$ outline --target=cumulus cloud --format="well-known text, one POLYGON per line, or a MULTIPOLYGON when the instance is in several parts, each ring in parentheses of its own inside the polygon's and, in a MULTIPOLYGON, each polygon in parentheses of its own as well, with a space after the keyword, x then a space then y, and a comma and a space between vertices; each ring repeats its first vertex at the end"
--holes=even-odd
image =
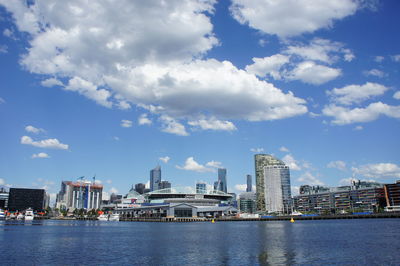
POLYGON ((327 164, 328 169, 329 168, 333 168, 343 171, 347 170, 346 165, 347 164, 343 161, 337 160, 339 161, 332 161, 327 164))
POLYGON ((344 105, 350 105, 354 103, 360 103, 371 98, 384 94, 388 89, 388 88, 380 84, 368 82, 363 85, 349 85, 342 88, 335 88, 331 91, 327 91, 327 94, 331 97, 334 102, 344 105))
POLYGON ((147 114, 141 114, 139 118, 138 119, 138 124, 141 125, 151 125, 152 123, 152 121, 148 118, 147 114))
POLYGON ((40 128, 36 128, 30 125, 29 125, 25 127, 25 130, 28 132, 36 134, 45 132, 45 130, 40 128))
POLYGON ((386 58, 383 56, 375 56, 374 61, 379 63, 381 62, 386 58))
POLYGON ((400 91, 398 91, 394 93, 393 98, 399 100, 400 100, 400 91))
POLYGON ((357 123, 363 123, 372 121, 376 120, 379 116, 384 115, 394 118, 400 118, 400 106, 393 106, 385 104, 381 102, 376 102, 371 104, 364 108, 356 108, 352 109, 332 104, 324 107, 322 111, 324 115, 333 117, 334 119, 331 124, 342 125, 357 123))
POLYGON ((39 152, 41 153, 33 154, 32 157, 33 159, 38 158, 50 158, 50 157, 47 153, 39 152))
MULTIPOLYGON (((65 90, 80 94, 107 108, 115 107, 125 109, 133 105, 152 108, 154 114, 159 116, 163 131, 180 135, 188 135, 181 120, 196 121, 215 117, 219 121, 226 121, 230 119, 242 119, 252 121, 277 120, 307 113, 306 101, 294 96, 292 92, 285 93, 278 88, 235 66, 230 62, 211 59, 204 59, 207 52, 219 43, 213 32, 213 27, 209 14, 213 12, 216 1, 181 0, 161 1, 114 1, 90 3, 81 0, 36 2, 12 4, 8 1, 0 0, 13 17, 19 31, 28 33, 29 37, 26 52, 21 58, 21 65, 30 72, 59 80, 66 80, 66 85, 61 85, 55 80, 44 82, 44 86, 59 85, 65 90)), ((232 124, 223 123, 224 127, 233 128, 232 124)))
POLYGON ((292 170, 301 170, 301 168, 298 164, 298 162, 292 155, 288 154, 286 155, 282 158, 283 163, 284 161, 286 165, 292 170))
POLYGON ((239 191, 243 192, 241 191, 246 191, 247 185, 248 184, 237 184, 234 186, 235 190, 239 191))
POLYGON ((358 131, 363 130, 363 126, 359 126, 361 125, 357 126, 353 129, 358 131))
POLYGON ((282 152, 289 152, 289 149, 283 146, 278 149, 282 152))
POLYGON ((41 81, 41 85, 45 87, 62 86, 64 86, 64 84, 59 80, 55 78, 48 78, 48 79, 41 81))
POLYGON ((228 121, 222 121, 215 118, 216 117, 212 117, 208 119, 201 119, 193 121, 189 121, 188 124, 193 127, 202 129, 203 130, 207 130, 226 131, 233 131, 238 129, 236 127, 232 122, 228 121))
POLYGON ((394 55, 391 57, 393 61, 398 62, 400 62, 400 54, 396 54, 398 55, 394 55))
POLYGON ((363 74, 366 76, 373 76, 381 78, 386 76, 386 75, 383 71, 376 69, 373 69, 369 70, 363 71, 363 74))
POLYGON ((306 172, 300 176, 301 177, 296 180, 303 183, 301 184, 316 185, 323 185, 325 184, 316 177, 309 172, 306 172))
POLYGON ((217 161, 211 161, 209 162, 208 163, 207 161, 206 166, 217 168, 222 168, 222 163, 217 161))
POLYGON ((121 127, 128 128, 132 127, 133 124, 132 121, 128 120, 121 120, 121 127))
POLYGON ((354 14, 359 6, 357 1, 347 0, 316 1, 300 0, 299 1, 285 0, 275 1, 273 0, 233 0, 230 9, 233 17, 242 24, 246 24, 253 28, 269 34, 274 34, 284 38, 297 35, 304 33, 311 33, 319 29, 332 27, 334 21, 338 20, 350 15, 354 14))
POLYGON ((315 85, 319 85, 327 82, 336 78, 341 75, 341 70, 339 69, 317 64, 311 61, 306 61, 299 64, 289 73, 288 73, 286 78, 290 80, 299 80, 303 82, 315 85))
POLYGON ((288 63, 289 63, 289 57, 285 55, 280 54, 276 54, 269 57, 259 58, 254 58, 252 59, 254 63, 245 67, 245 68, 248 73, 254 74, 260 77, 263 77, 269 75, 275 79, 277 80, 281 79, 281 70, 282 66, 288 63))
POLYGON ((207 167, 195 161, 193 157, 188 157, 186 160, 184 165, 182 166, 175 165, 177 169, 192 171, 199 172, 213 172, 215 171, 213 168, 207 167))
POLYGON ((262 148, 251 148, 250 151, 256 153, 260 153, 264 152, 264 149, 262 148))
POLYGON ((48 148, 57 149, 68 150, 68 146, 69 147, 67 144, 63 144, 58 141, 58 139, 47 139, 39 141, 34 141, 31 137, 27 136, 23 136, 21 139, 21 144, 30 145, 41 148, 48 148))
POLYGON ((398 165, 391 163, 378 163, 376 164, 370 164, 362 165, 358 167, 353 167, 352 170, 354 174, 363 176, 369 178, 400 178, 400 168, 398 165))
POLYGON ((164 162, 164 163, 168 163, 170 159, 170 157, 168 156, 164 156, 166 157, 161 157, 158 159, 164 162))

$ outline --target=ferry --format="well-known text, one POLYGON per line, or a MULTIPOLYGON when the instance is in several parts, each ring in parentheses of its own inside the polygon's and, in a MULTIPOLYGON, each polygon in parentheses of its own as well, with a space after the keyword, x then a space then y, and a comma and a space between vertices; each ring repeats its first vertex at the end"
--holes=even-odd
POLYGON ((26 210, 25 213, 25 221, 30 221, 34 219, 34 213, 32 209, 30 208, 26 210))

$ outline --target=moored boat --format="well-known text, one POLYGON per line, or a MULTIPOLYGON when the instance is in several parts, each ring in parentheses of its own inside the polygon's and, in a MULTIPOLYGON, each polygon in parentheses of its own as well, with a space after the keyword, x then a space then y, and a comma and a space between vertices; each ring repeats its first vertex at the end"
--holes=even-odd
POLYGON ((113 215, 112 213, 109 217, 109 221, 119 221, 119 214, 115 213, 113 215))
POLYGON ((102 214, 96 218, 100 221, 108 221, 108 214, 102 214))
POLYGON ((34 213, 32 209, 30 208, 25 211, 25 215, 24 219, 27 221, 35 219, 34 218, 34 213))
POLYGON ((23 213, 19 213, 16 218, 18 220, 23 220, 24 218, 24 214, 23 213))

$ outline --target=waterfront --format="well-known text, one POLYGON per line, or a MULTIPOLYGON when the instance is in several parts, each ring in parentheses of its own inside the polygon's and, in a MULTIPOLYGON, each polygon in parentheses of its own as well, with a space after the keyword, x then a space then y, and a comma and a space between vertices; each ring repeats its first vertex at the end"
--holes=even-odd
POLYGON ((291 264, 302 265, 338 264, 357 265, 395 265, 400 259, 400 219, 357 219, 353 220, 336 220, 298 221, 291 223, 287 221, 257 222, 176 223, 150 223, 79 221, 63 221, 43 220, 30 222, 8 221, 1 221, 0 230, 1 264, 6 265, 173 265, 283 265, 291 264))

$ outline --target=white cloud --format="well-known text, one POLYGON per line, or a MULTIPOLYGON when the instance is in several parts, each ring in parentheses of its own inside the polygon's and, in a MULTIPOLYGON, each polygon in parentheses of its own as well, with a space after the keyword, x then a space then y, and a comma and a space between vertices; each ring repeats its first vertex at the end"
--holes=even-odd
POLYGON ((245 68, 248 73, 254 74, 260 77, 263 77, 269 75, 275 79, 277 80, 281 79, 281 73, 280 73, 282 66, 288 63, 289 63, 289 57, 285 55, 277 54, 269 57, 259 58, 254 58, 252 59, 254 63, 245 67, 245 68))
POLYGON ((151 125, 152 123, 152 121, 148 118, 147 114, 141 114, 139 118, 138 119, 138 124, 141 125, 151 125))
POLYGON ((122 100, 120 101, 119 101, 117 105, 119 109, 123 110, 127 110, 131 108, 131 105, 126 101, 122 100))
POLYGON ((0 186, 4 186, 6 183, 5 179, 1 178, 0 179, 0 186))
POLYGON ((386 58, 383 56, 375 56, 374 61, 379 63, 381 62, 386 58))
POLYGON ((303 183, 301 184, 316 185, 324 185, 324 183, 314 176, 309 172, 306 172, 300 176, 301 177, 296 180, 303 183))
POLYGON ((398 91, 394 93, 393 98, 399 100, 400 100, 400 91, 398 91))
POLYGON ((28 132, 36 134, 45 132, 45 130, 40 128, 36 128, 30 125, 29 125, 25 127, 25 130, 28 132))
POLYGON ((282 159, 283 163, 284 161, 286 165, 289 166, 290 170, 301 170, 301 167, 298 165, 298 161, 294 159, 294 157, 292 155, 289 154, 285 155, 282 159))
POLYGON ((158 159, 164 162, 164 163, 168 163, 170 159, 170 157, 168 156, 164 156, 166 157, 161 157, 158 159))
POLYGON ((109 179, 107 180, 106 181, 107 184, 111 184, 112 182, 113 181, 109 179))
POLYGON ((193 157, 188 157, 186 160, 184 165, 182 166, 175 165, 177 169, 192 171, 199 172, 211 172, 215 171, 214 169, 206 167, 203 165, 202 165, 195 161, 193 157))
POLYGON ((247 184, 237 184, 234 186, 235 190, 236 190, 241 192, 246 191, 247 187, 247 184))
POLYGON ((206 166, 217 168, 222 168, 222 163, 217 161, 211 161, 209 162, 208 163, 207 161, 206 166))
POLYGON ((68 146, 69 145, 60 143, 57 139, 47 139, 39 141, 35 141, 31 138, 28 136, 23 136, 21 139, 21 144, 31 145, 37 147, 42 148, 46 148, 59 149, 68 150, 68 146))
POLYGON ((118 193, 118 189, 117 189, 114 187, 112 187, 109 191, 109 193, 113 194, 111 193, 117 194, 118 193))
POLYGON ((12 29, 10 29, 6 28, 5 30, 4 28, 3 35, 12 39, 15 39, 14 33, 12 29))
POLYGON ((256 153, 260 153, 264 152, 264 149, 262 148, 251 148, 250 151, 256 153))
POLYGON ((287 73, 286 78, 289 80, 299 80, 303 82, 315 85, 319 85, 327 82, 336 78, 342 74, 340 69, 328 67, 323 65, 319 65, 314 62, 310 61, 306 61, 297 65, 291 72, 287 73))
POLYGON ((354 103, 358 103, 371 97, 372 96, 382 95, 388 88, 382 85, 375 83, 368 82, 363 85, 352 85, 346 86, 342 88, 336 88, 331 91, 327 91, 328 94, 334 97, 336 102, 347 105, 354 103))
POLYGON ((357 108, 351 109, 339 106, 333 105, 329 105, 324 107, 322 111, 324 115, 333 117, 334 119, 331 124, 343 125, 355 123, 370 122, 376 120, 379 116, 384 115, 394 118, 400 118, 400 106, 393 106, 385 104, 381 102, 372 103, 365 108, 357 108))
POLYGON ((208 119, 203 119, 191 121, 188 122, 189 125, 204 130, 229 131, 233 131, 238 129, 236 127, 233 123, 229 121, 223 121, 219 120, 214 117, 212 117, 208 119))
POLYGON ((338 20, 355 13, 358 7, 358 2, 350 0, 311 1, 307 0, 300 0, 296 1, 288 0, 281 0, 277 1, 271 0, 233 0, 230 9, 233 16, 236 20, 242 24, 247 24, 251 27, 269 34, 275 34, 281 37, 286 37, 298 35, 304 33, 310 33, 322 28, 328 28, 332 27, 334 21, 338 20))
POLYGON ((357 126, 353 129, 358 131, 363 130, 363 126, 359 126, 361 125, 357 126))
POLYGON ((115 136, 112 138, 117 141, 121 140, 120 139, 119 137, 115 136))
POLYGON ((370 164, 362 165, 358 167, 353 167, 352 170, 354 174, 363 176, 369 178, 400 178, 400 168, 398 165, 391 163, 378 163, 376 164, 370 164))
POLYGON ((59 80, 55 78, 49 78, 47 79, 42 81, 41 84, 42 86, 47 87, 60 86, 64 86, 64 84, 59 80))
POLYGON ((184 125, 180 123, 173 118, 167 115, 161 115, 160 118, 160 120, 162 124, 162 131, 168 133, 177 135, 182 136, 188 136, 189 134, 186 130, 184 125))
POLYGON ((50 157, 47 153, 39 152, 41 153, 34 154, 33 153, 32 158, 50 158, 50 157))
POLYGON ((278 149, 282 152, 289 152, 289 149, 283 146, 278 149))
POLYGON ((396 54, 398 55, 393 55, 392 58, 392 60, 396 62, 400 62, 400 54, 396 54))
POLYGON ((218 44, 209 15, 213 10, 216 1, 178 0, 148 2, 136 1, 100 2, 94 4, 79 0, 42 2, 10 4, 8 1, 0 0, 12 14, 18 29, 29 34, 26 52, 21 58, 21 63, 28 71, 68 81, 63 90, 73 91, 86 97, 105 107, 127 108, 131 105, 142 106, 153 106, 158 115, 165 115, 173 119, 163 125, 162 129, 167 132, 183 135, 188 135, 180 121, 184 120, 195 121, 212 117, 222 121, 233 119, 241 119, 253 121, 277 120, 307 113, 306 102, 289 92, 285 93, 271 84, 261 80, 227 61, 222 62, 212 59, 202 59, 206 52, 218 44))
POLYGON ((343 186, 347 186, 351 185, 353 181, 358 181, 352 177, 348 177, 350 178, 344 178, 340 180, 339 181, 339 185, 343 186))
POLYGON ((8 53, 8 46, 6 45, 0 45, 0 54, 3 53, 8 53))
POLYGON ((327 167, 330 168, 335 168, 339 170, 343 171, 347 170, 346 165, 347 164, 343 161, 337 160, 339 161, 332 161, 327 164, 327 167))
POLYGON ((121 127, 128 128, 132 127, 132 123, 133 125, 132 121, 128 120, 121 120, 121 127))
POLYGON ((386 76, 386 75, 383 71, 376 69, 370 69, 372 70, 363 71, 363 74, 367 76, 372 76, 379 77, 381 78, 386 76))

